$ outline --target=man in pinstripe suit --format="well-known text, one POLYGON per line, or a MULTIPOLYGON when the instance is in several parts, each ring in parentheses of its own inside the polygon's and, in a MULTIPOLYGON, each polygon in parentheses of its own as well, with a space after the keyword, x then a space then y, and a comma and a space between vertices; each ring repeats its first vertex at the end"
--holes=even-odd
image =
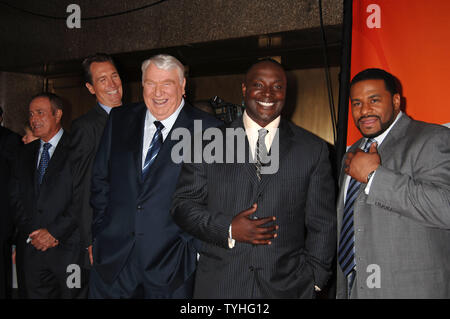
POLYGON ((255 162, 235 163, 184 163, 172 204, 172 215, 179 226, 203 242, 198 265, 194 293, 194 298, 315 298, 315 292, 325 286, 330 276, 336 241, 336 220, 334 208, 334 188, 326 144, 314 135, 279 117, 285 102, 287 80, 283 67, 275 60, 262 60, 251 66, 246 75, 242 88, 246 106, 244 114, 229 126, 234 129, 244 129, 246 137, 246 151, 251 152, 252 158, 258 158, 258 150, 264 143, 271 157, 279 155, 278 170, 269 174, 258 174, 255 162))

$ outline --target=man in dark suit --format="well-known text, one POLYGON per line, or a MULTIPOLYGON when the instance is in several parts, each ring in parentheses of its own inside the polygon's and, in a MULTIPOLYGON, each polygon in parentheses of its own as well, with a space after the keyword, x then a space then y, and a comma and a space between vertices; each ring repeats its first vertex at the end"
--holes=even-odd
POLYGON ((13 230, 13 224, 8 193, 12 167, 17 155, 20 145, 20 136, 8 129, 0 125, 0 299, 11 298, 12 288, 12 272, 11 268, 12 264, 11 255, 11 242, 13 230))
MULTIPOLYGON (((245 132, 242 138, 254 161, 241 163, 226 161, 211 163, 184 163, 174 197, 171 213, 175 221, 181 228, 204 242, 200 255, 194 291, 194 298, 314 298, 316 292, 325 286, 330 275, 336 240, 333 181, 326 143, 315 136, 279 117, 285 102, 287 81, 284 69, 278 62, 268 59, 254 64, 247 73, 242 88, 246 108, 243 116, 234 121, 228 130, 245 132), (269 170, 267 158, 268 154, 275 169, 269 170)), ((238 157, 243 150, 225 143, 226 152, 235 151, 238 157)))
POLYGON ((391 74, 383 70, 374 68, 361 71, 352 80, 350 86, 350 97, 353 120, 363 137, 351 146, 344 159, 340 177, 340 191, 337 204, 339 239, 337 279, 337 298, 365 299, 382 298, 450 298, 450 130, 443 126, 413 120, 401 111, 401 98, 398 80, 391 74))
POLYGON ((113 60, 108 54, 98 53, 84 59, 82 64, 86 85, 90 93, 96 96, 97 103, 85 114, 73 121, 71 128, 71 156, 74 168, 76 203, 81 214, 80 222, 81 240, 82 246, 87 248, 89 258, 83 266, 84 270, 89 269, 93 262, 92 255, 92 237, 91 233, 92 225, 92 209, 90 205, 91 177, 93 163, 108 116, 111 109, 122 104, 122 85, 120 77, 113 60))
POLYGON ((70 136, 61 128, 62 102, 58 96, 50 93, 44 93, 36 96, 31 100, 29 108, 29 119, 33 133, 38 139, 24 146, 14 168, 11 190, 11 196, 15 219, 21 232, 28 234, 27 246, 24 253, 25 279, 28 297, 33 299, 38 298, 76 298, 83 295, 84 290, 88 288, 84 283, 84 278, 80 276, 79 264, 82 250, 80 246, 80 234, 77 220, 78 216, 73 203, 73 185, 72 170, 69 159, 70 136))
POLYGON ((170 138, 170 132, 178 128, 194 129, 194 119, 202 120, 204 127, 218 124, 217 120, 187 104, 183 98, 186 82, 183 65, 174 57, 166 55, 159 55, 142 62, 142 78, 144 102, 113 109, 107 123, 94 164, 91 203, 94 209, 93 230, 93 250, 94 264, 91 273, 89 298, 191 298, 196 262, 195 240, 183 231, 173 222, 169 212, 172 197, 181 166, 171 160, 171 151, 176 142, 170 138))

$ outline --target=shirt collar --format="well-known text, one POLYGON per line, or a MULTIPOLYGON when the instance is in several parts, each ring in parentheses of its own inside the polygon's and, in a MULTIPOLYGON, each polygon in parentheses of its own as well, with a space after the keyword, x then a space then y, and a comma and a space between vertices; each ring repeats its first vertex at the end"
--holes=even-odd
MULTIPOLYGON (((262 127, 253 120, 250 118, 245 109, 243 116, 243 122, 245 130, 257 131, 263 127, 262 127)), ((277 129, 279 125, 281 116, 280 115, 264 127, 271 132, 277 129)))
POLYGON ((99 102, 98 101, 99 106, 107 112, 108 115, 111 111, 112 109, 112 107, 107 106, 99 102))
POLYGON ((61 129, 47 142, 44 142, 41 138, 40 140, 40 144, 42 148, 45 143, 49 143, 53 146, 52 147, 56 148, 62 136, 64 131, 63 128, 59 128, 61 129))
MULTIPOLYGON (((373 138, 377 143, 379 147, 384 140, 390 131, 400 118, 404 112, 400 111, 393 123, 381 134, 378 136, 373 138)), ((367 138, 363 141, 365 142, 367 139, 367 138)))

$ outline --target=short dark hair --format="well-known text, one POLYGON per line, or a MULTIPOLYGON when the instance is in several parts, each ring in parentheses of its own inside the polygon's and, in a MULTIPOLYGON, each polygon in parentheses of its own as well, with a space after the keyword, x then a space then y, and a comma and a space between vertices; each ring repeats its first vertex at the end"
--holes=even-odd
POLYGON ((85 81, 91 84, 93 84, 91 71, 90 72, 90 67, 92 63, 97 62, 110 62, 115 68, 116 66, 111 56, 105 53, 96 53, 87 57, 83 60, 82 65, 84 73, 84 77, 85 81))
POLYGON ((285 71, 284 66, 279 62, 272 58, 268 57, 263 57, 265 58, 261 58, 256 61, 253 62, 247 69, 245 73, 246 74, 256 65, 260 63, 267 62, 273 63, 274 64, 280 67, 285 71))
POLYGON ((43 97, 48 99, 51 105, 53 114, 59 109, 59 110, 63 111, 64 107, 64 104, 62 99, 57 95, 53 93, 47 92, 43 92, 33 96, 30 101, 30 104, 34 99, 43 97))
POLYGON ((397 78, 391 74, 384 70, 376 68, 371 68, 363 70, 354 76, 350 83, 350 88, 355 84, 361 81, 368 80, 383 80, 385 84, 386 90, 390 92, 392 96, 393 95, 399 93, 400 93, 400 84, 397 78))

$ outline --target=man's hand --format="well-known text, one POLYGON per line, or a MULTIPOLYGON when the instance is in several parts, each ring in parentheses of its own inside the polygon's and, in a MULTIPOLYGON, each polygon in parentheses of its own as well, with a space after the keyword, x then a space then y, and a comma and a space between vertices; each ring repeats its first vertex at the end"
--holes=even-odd
POLYGON ((377 150, 377 144, 373 143, 370 148, 368 153, 366 153, 360 149, 357 149, 356 152, 348 152, 345 161, 345 173, 349 175, 354 179, 362 183, 367 183, 368 174, 377 169, 381 162, 381 160, 377 150))
POLYGON ((93 264, 93 246, 91 245, 89 247, 88 245, 89 260, 92 267, 93 264))
POLYGON ((241 212, 233 218, 232 223, 232 237, 237 241, 241 242, 245 242, 253 244, 264 245, 271 245, 271 239, 278 237, 275 231, 279 228, 277 225, 265 227, 261 226, 275 220, 275 216, 258 219, 251 219, 249 216, 256 212, 257 206, 256 202, 250 209, 241 212))
POLYGON ((58 245, 59 241, 50 234, 47 229, 38 229, 30 234, 28 237, 31 239, 31 244, 38 250, 45 251, 50 248, 52 248, 58 245))

